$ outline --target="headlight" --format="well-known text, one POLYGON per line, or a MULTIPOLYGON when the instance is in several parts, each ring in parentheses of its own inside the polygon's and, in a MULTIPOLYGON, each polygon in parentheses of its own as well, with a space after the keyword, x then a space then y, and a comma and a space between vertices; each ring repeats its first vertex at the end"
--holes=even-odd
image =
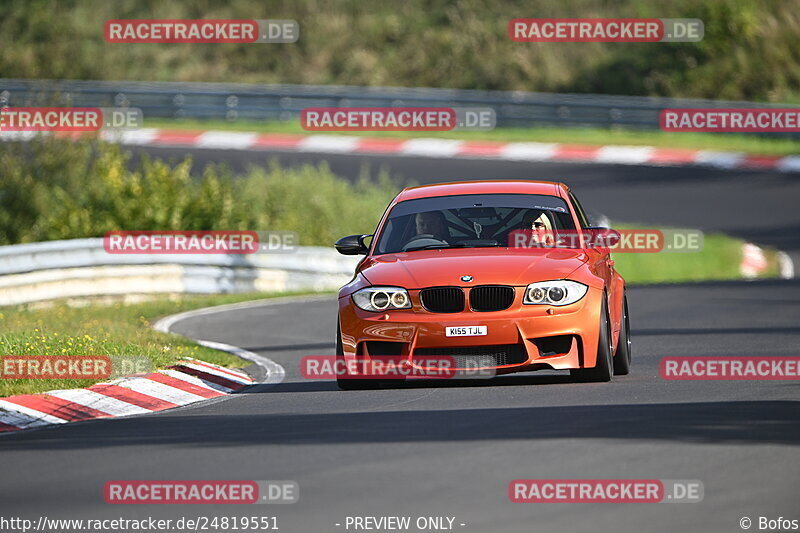
POLYGON ((360 308, 367 311, 375 312, 379 312, 387 310, 406 309, 411 308, 411 303, 409 295, 405 289, 397 287, 368 287, 354 293, 352 297, 355 304, 360 308))
POLYGON ((527 286, 523 302, 524 304, 533 305, 538 304, 558 306, 568 305, 577 302, 586 294, 588 287, 582 283, 566 280, 549 281, 533 283, 527 286))

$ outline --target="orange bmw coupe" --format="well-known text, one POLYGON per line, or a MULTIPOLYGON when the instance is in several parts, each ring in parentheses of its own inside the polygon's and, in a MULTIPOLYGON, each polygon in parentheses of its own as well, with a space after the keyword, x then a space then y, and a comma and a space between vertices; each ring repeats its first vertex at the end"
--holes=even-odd
MULTIPOLYGON (((374 235, 352 235, 336 241, 335 248, 344 255, 366 255, 357 265, 354 278, 338 293, 337 361, 345 368, 358 368, 346 362, 397 358, 412 366, 432 356, 447 356, 456 367, 489 369, 498 374, 545 369, 568 370, 577 380, 603 382, 630 372, 631 348, 625 281, 615 270, 609 249, 591 246, 580 237, 569 246, 541 245, 558 241, 559 232, 594 231, 577 199, 565 184, 539 181, 472 181, 440 184, 404 189, 389 205, 374 235), (540 245, 526 245, 533 240, 540 245)), ((374 386, 374 381, 350 374, 336 377, 341 389, 356 389, 374 386)))

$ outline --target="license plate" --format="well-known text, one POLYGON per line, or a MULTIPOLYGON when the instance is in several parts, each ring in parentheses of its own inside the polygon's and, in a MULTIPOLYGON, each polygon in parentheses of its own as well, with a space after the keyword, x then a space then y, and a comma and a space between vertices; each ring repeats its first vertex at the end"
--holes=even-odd
POLYGON ((453 327, 446 327, 446 337, 465 336, 483 336, 487 335, 487 326, 457 326, 453 327))

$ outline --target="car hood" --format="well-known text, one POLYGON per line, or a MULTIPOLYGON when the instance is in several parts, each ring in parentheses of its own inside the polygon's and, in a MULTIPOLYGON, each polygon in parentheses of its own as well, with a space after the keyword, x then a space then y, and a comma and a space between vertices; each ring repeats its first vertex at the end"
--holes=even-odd
POLYGON ((506 285, 526 285, 533 282, 565 278, 588 260, 583 250, 548 249, 470 248, 466 249, 451 249, 429 250, 390 254, 366 258, 360 267, 360 271, 372 285, 389 285, 415 289, 432 286, 501 284, 506 285), (472 282, 464 282, 460 278, 467 275, 473 277, 472 282))

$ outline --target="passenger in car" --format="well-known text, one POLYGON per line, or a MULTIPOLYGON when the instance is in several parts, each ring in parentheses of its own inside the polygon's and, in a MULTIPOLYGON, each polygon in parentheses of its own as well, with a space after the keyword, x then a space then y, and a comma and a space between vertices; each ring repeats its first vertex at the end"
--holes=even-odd
POLYGON ((552 247, 555 241, 552 222, 545 212, 540 210, 530 210, 524 215, 520 229, 533 231, 532 237, 544 247, 552 247))

